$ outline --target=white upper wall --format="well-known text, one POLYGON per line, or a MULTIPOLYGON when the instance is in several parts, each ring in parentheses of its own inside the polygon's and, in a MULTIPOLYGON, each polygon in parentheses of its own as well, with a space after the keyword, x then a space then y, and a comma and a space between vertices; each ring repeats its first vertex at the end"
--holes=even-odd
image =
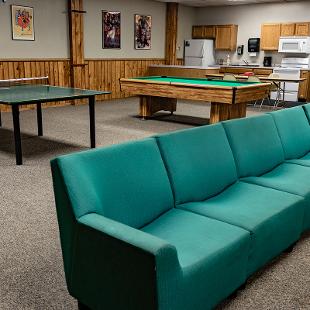
MULTIPOLYGON (((244 45, 245 51, 243 56, 239 56, 235 53, 230 53, 232 57, 232 62, 240 62, 240 60, 244 58, 249 60, 252 62, 258 62, 262 63, 265 53, 261 51, 257 57, 249 57, 247 51, 247 46, 248 38, 253 37, 260 37, 261 24, 269 22, 285 22, 310 21, 310 1, 300 1, 300 2, 265 4, 248 5, 228 6, 224 7, 202 8, 196 9, 197 16, 196 20, 196 24, 235 24, 239 25, 238 34, 238 41, 237 45, 244 45)), ((279 63, 281 56, 277 53, 269 53, 271 52, 265 54, 273 56, 273 62, 279 63)), ((225 58, 228 53, 226 52, 217 52, 216 58, 225 58)))
POLYGON ((15 58, 68 58, 69 56, 68 32, 67 9, 67 1, 63 0, 55 0, 51 1, 45 0, 19 0, 17 1, 9 0, 5 3, 0 2, 0 59, 15 58), (34 7, 34 19, 35 41, 22 41, 12 40, 11 13, 10 4, 16 4, 34 7))
POLYGON ((192 34, 192 25, 195 25, 197 16, 196 15, 196 9, 191 7, 179 5, 178 16, 178 29, 177 50, 177 57, 179 58, 183 58, 184 46, 184 40, 189 39, 191 38, 192 34))
POLYGON ((166 4, 160 2, 141 0, 130 1, 126 0, 86 0, 84 3, 84 8, 87 12, 84 19, 84 38, 85 58, 165 58, 165 26, 166 4), (121 11, 121 49, 102 49, 102 10, 121 11), (152 15, 152 45, 151 50, 135 50, 134 45, 134 15, 137 14, 152 15))
MULTIPOLYGON (((85 58, 164 58, 165 54, 165 35, 166 13, 166 3, 148 0, 84 0, 84 8, 87 12, 84 16, 84 38, 85 58), (113 10, 121 12, 121 49, 102 49, 102 10, 113 10), (152 46, 151 50, 134 50, 134 14, 144 14, 152 16, 152 46)), ((68 25, 67 0, 55 0, 51 1, 47 0, 9 0, 5 3, 0 2, 0 59, 57 58, 69 58, 69 42, 68 25), (11 19, 10 4, 30 6, 34 8, 34 17, 35 41, 20 41, 12 40, 11 19)), ((179 5, 178 57, 183 57, 183 40, 191 37, 191 29, 195 19, 195 9, 179 5)))

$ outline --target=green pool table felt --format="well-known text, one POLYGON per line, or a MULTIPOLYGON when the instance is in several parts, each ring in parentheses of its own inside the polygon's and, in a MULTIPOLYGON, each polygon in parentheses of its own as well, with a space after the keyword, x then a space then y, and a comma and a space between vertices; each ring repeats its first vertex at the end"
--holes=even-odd
POLYGON ((160 82, 173 83, 178 83, 191 84, 202 85, 219 86, 234 87, 247 86, 249 85, 262 84, 258 82, 247 82, 233 81, 213 80, 215 79, 210 80, 206 78, 183 78, 179 77, 161 76, 149 76, 147 77, 143 77, 133 78, 137 80, 142 80, 156 82, 156 81, 160 82))

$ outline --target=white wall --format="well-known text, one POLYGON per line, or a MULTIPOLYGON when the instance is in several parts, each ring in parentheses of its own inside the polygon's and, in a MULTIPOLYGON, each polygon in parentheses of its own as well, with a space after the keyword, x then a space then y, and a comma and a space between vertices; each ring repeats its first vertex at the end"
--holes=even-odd
MULTIPOLYGON (((281 60, 281 56, 277 53, 263 52, 259 53, 258 57, 249 57, 247 51, 247 42, 249 37, 260 37, 261 24, 269 22, 287 22, 310 21, 310 1, 299 1, 301 2, 265 4, 244 5, 196 9, 197 16, 196 21, 197 24, 235 24, 239 25, 237 46, 243 44, 245 48, 244 56, 239 56, 235 53, 229 53, 232 57, 232 62, 240 62, 244 58, 250 60, 250 62, 257 62, 262 63, 264 55, 273 56, 273 62, 278 64, 281 60)), ((227 52, 218 52, 216 56, 218 58, 226 58, 227 52)))
POLYGON ((183 57, 184 47, 184 40, 189 39, 191 38, 192 34, 192 26, 197 22, 196 19, 196 8, 185 6, 180 5, 179 7, 178 14, 178 28, 177 49, 177 55, 178 59, 183 57))
MULTIPOLYGON (((87 12, 84 17, 84 36, 85 58, 164 58, 165 54, 165 35, 166 13, 166 3, 147 0, 84 0, 84 8, 87 12), (121 13, 121 49, 102 49, 102 10, 119 10, 121 13), (151 50, 134 50, 134 14, 143 14, 152 15, 152 46, 151 50)), ((5 3, 0 2, 0 59, 57 58, 69 58, 69 42, 68 25, 67 0, 9 0, 5 3), (35 41, 20 41, 12 40, 10 4, 30 6, 34 7, 34 17, 35 41)), ((192 25, 195 23, 195 9, 179 5, 178 57, 183 57, 183 43, 184 39, 190 38, 192 25)))
POLYGON ((66 12, 67 6, 67 2, 64 0, 55 0, 51 1, 43 0, 40 1, 36 0, 9 0, 5 3, 0 2, 0 59, 17 58, 68 58, 69 54, 67 16, 66 12), (22 41, 12 40, 11 13, 10 4, 16 4, 34 7, 34 19, 35 41, 22 41))
POLYGON ((84 25, 84 36, 85 58, 164 58, 165 54, 165 34, 166 4, 160 2, 141 0, 127 1, 129 0, 86 0, 84 3, 84 9, 88 12, 85 14, 84 25), (102 49, 102 10, 106 10, 121 11, 121 49, 102 49), (151 50, 134 50, 134 14, 143 14, 152 16, 152 46, 151 50))

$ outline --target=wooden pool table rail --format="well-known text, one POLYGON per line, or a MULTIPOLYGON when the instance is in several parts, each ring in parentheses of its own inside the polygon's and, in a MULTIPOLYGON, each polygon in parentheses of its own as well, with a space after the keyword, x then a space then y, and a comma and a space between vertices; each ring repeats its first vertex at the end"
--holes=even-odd
POLYGON ((131 95, 140 96, 140 115, 144 118, 149 117, 161 110, 169 111, 172 113, 176 111, 177 99, 195 100, 207 102, 211 102, 211 106, 210 123, 214 123, 220 121, 233 118, 246 117, 246 104, 251 101, 262 99, 268 95, 271 83, 254 84, 236 87, 192 84, 175 82, 152 81, 144 79, 120 79, 121 90, 131 95))

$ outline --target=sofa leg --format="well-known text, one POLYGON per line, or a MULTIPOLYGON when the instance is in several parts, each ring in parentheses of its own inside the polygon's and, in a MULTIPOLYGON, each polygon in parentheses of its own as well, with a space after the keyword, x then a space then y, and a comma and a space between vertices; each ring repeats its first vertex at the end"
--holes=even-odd
POLYGON ((298 243, 296 242, 294 243, 289 247, 285 250, 284 249, 284 253, 291 253, 296 245, 298 243))
POLYGON ((91 310, 91 309, 79 301, 78 302, 78 309, 81 310, 91 310))

